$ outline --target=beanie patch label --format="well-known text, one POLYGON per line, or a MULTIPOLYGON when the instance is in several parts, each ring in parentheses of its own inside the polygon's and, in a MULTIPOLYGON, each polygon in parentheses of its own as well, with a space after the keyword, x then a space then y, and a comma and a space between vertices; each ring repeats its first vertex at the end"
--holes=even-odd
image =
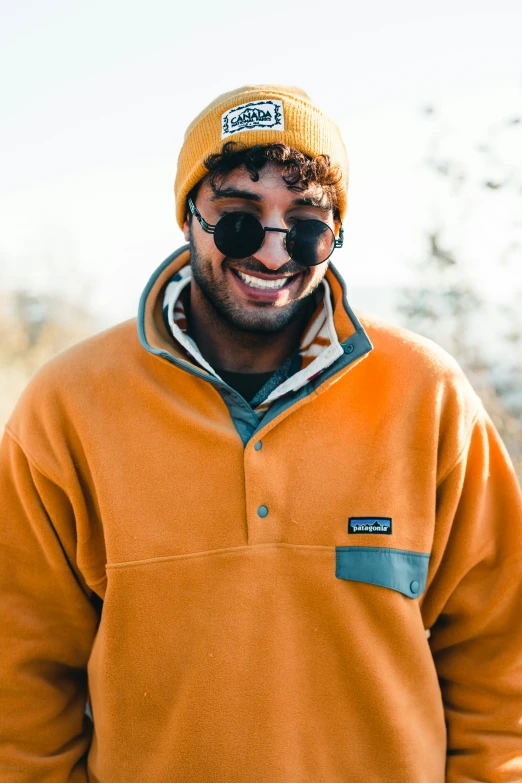
POLYGON ((226 138, 243 131, 269 128, 273 130, 284 130, 284 114, 282 101, 278 100, 260 100, 234 107, 225 112, 222 116, 222 138, 226 138))

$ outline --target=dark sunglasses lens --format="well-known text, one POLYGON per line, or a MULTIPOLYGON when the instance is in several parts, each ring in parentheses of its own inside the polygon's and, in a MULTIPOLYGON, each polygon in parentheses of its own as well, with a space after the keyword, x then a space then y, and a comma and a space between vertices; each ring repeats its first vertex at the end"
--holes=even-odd
POLYGON ((286 249, 292 259, 305 266, 313 266, 324 262, 331 255, 335 242, 335 236, 331 228, 324 222, 310 219, 299 222, 291 229, 286 238, 286 249))
POLYGON ((264 237, 264 230, 260 223, 253 215, 237 212, 223 216, 218 222, 214 231, 214 241, 221 253, 235 259, 245 258, 253 254, 262 244, 264 237))

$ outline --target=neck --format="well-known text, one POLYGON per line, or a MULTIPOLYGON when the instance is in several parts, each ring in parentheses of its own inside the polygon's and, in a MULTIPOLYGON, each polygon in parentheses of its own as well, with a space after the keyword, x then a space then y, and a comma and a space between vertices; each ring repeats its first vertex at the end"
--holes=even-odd
POLYGON ((261 334, 238 329, 224 319, 203 294, 194 279, 192 279, 185 305, 188 332, 195 341, 202 355, 211 366, 234 372, 256 373, 273 372, 298 348, 303 331, 308 323, 314 308, 313 296, 308 297, 300 313, 285 327, 275 333, 261 334))

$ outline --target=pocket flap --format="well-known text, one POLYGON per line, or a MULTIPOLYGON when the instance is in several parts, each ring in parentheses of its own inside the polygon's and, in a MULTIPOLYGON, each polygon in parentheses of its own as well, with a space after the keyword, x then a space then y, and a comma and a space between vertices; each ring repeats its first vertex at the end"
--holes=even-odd
POLYGON ((410 598, 417 598, 425 591, 430 555, 428 554, 390 548, 352 546, 350 547, 336 547, 336 578, 364 582, 384 587, 398 591, 410 598))

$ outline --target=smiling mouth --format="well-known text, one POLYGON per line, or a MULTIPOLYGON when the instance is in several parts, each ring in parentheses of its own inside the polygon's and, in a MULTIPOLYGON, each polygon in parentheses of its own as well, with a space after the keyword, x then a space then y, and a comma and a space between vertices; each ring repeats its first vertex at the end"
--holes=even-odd
POLYGON ((258 277, 254 275, 250 275, 239 270, 231 268, 231 271, 246 285, 254 289, 261 290, 271 290, 269 291, 279 290, 290 285, 299 273, 289 276, 274 277, 267 279, 258 277))

